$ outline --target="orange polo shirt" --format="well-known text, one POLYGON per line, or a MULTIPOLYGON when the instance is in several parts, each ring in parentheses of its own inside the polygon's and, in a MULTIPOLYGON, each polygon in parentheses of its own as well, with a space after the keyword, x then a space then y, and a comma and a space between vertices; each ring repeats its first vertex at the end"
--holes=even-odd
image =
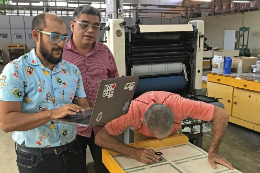
POLYGON ((214 106, 203 102, 198 101, 194 101, 187 99, 183 98, 177 94, 161 91, 150 91, 152 92, 147 92, 143 94, 131 102, 131 104, 128 113, 112 121, 105 126, 106 129, 110 135, 117 136, 123 133, 127 128, 132 126, 137 131, 143 134, 148 137, 152 137, 148 130, 146 126, 140 119, 140 118, 144 119, 145 112, 152 104, 156 103, 160 103, 166 105, 171 108, 175 116, 175 122, 172 131, 171 135, 179 129, 182 121, 188 117, 190 117, 194 119, 198 119, 208 121, 212 119, 214 112, 214 106))

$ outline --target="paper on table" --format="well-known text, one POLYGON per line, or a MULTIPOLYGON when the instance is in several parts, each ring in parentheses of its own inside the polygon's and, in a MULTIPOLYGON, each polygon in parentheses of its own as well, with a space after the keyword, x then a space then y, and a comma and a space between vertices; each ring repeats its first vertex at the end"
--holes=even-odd
POLYGON ((113 156, 114 158, 126 173, 199 173, 220 173, 218 172, 225 173, 242 173, 236 170, 231 170, 228 168, 221 165, 217 165, 217 169, 213 169, 208 162, 208 153, 203 150, 195 146, 190 143, 183 143, 185 144, 175 145, 155 149, 153 148, 149 148, 150 151, 157 152, 159 151, 163 154, 159 157, 163 160, 157 163, 149 164, 145 165, 131 157, 123 155, 119 155, 113 156))
POLYGON ((137 173, 135 172, 142 173, 184 173, 184 172, 172 164, 168 162, 163 164, 157 165, 159 164, 149 167, 150 168, 146 168, 148 167, 139 169, 128 171, 130 172, 125 172, 128 173, 137 173))
POLYGON ((215 169, 212 168, 208 161, 208 157, 207 156, 205 157, 195 158, 179 161, 181 162, 175 162, 175 164, 178 168, 182 169, 185 173, 220 173, 227 173, 231 171, 234 171, 230 173, 240 173, 239 171, 235 170, 231 170, 228 168, 219 164, 217 164, 217 168, 215 169))
POLYGON ((122 169, 126 170, 132 168, 142 167, 146 165, 142 163, 129 156, 123 155, 119 155, 121 156, 115 156, 114 158, 118 163, 121 167, 122 169))
MULTIPOLYGON (((140 162, 129 156, 123 155, 116 155, 118 156, 114 156, 114 158, 118 163, 120 165, 122 169, 126 170, 130 169, 143 168, 147 166, 151 167, 149 166, 160 163, 167 161, 166 160, 160 156, 159 156, 162 160, 156 163, 148 164, 149 165, 145 164, 144 164, 140 162)), ((153 148, 147 148, 147 149, 152 151, 154 152, 157 150, 153 148)))
POLYGON ((162 156, 164 158, 168 161, 172 161, 174 162, 179 161, 184 159, 193 158, 201 156, 207 156, 207 152, 206 152, 195 146, 189 143, 184 143, 186 144, 183 144, 171 146, 160 148, 156 149, 159 151, 163 153, 162 156))

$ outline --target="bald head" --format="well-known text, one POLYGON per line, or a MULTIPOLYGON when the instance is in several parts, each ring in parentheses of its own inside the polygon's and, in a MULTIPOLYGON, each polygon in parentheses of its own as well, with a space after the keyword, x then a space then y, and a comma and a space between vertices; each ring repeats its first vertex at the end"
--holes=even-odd
POLYGON ((36 16, 35 16, 32 22, 32 30, 38 30, 42 31, 45 28, 50 24, 53 22, 56 22, 60 24, 60 25, 65 24, 62 18, 54 14, 49 13, 45 12, 40 14, 36 16))

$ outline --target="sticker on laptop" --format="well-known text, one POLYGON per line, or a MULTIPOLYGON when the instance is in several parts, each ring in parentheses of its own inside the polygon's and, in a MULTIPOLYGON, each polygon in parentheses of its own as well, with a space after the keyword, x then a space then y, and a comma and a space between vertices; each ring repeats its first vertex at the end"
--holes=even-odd
POLYGON ((135 82, 129 82, 131 83, 126 83, 124 89, 125 90, 129 89, 129 91, 133 90, 134 86, 135 86, 135 82))
POLYGON ((113 97, 115 86, 116 88, 116 83, 113 84, 105 85, 103 92, 103 97, 108 97, 109 98, 113 97))
POLYGON ((128 112, 130 105, 130 100, 129 99, 123 104, 122 109, 122 113, 125 114, 128 112))
POLYGON ((100 112, 97 117, 96 120, 98 123, 102 118, 102 112, 100 112))

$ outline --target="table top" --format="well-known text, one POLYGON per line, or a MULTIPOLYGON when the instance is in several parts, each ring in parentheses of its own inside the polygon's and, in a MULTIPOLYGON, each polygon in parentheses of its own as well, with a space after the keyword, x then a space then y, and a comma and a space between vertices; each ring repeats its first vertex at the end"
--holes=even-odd
POLYGON ((245 78, 253 80, 256 80, 260 82, 260 74, 250 73, 240 73, 242 74, 234 73, 229 74, 219 73, 210 73, 209 71, 209 74, 214 74, 227 76, 239 78, 245 78))

